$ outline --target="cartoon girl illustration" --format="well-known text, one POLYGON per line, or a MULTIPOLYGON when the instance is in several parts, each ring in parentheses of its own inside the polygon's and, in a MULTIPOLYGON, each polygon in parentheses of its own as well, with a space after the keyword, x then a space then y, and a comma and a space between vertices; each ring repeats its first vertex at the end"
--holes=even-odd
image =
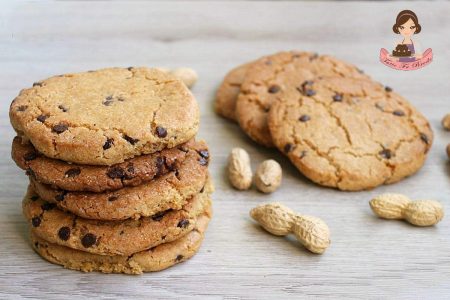
POLYGON ((416 34, 420 33, 422 29, 417 16, 412 10, 404 10, 397 14, 395 23, 392 28, 393 32, 402 36, 402 40, 397 43, 394 50, 390 53, 384 48, 380 50, 380 61, 387 66, 400 70, 416 70, 430 64, 433 58, 432 49, 428 48, 425 52, 421 53, 418 43, 413 41, 412 37, 416 34))
POLYGON ((417 44, 416 46, 411 38, 414 34, 418 34, 421 30, 421 26, 419 23, 417 15, 413 11, 409 10, 403 10, 397 15, 396 22, 393 26, 393 32, 401 35, 403 39, 396 47, 391 56, 393 59, 402 62, 411 62, 416 60, 422 58, 422 54, 419 50, 417 44))

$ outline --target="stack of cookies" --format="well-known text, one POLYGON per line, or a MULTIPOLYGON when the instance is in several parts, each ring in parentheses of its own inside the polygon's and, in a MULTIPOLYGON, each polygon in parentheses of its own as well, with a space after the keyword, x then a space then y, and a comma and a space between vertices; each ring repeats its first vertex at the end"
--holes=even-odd
POLYGON ((257 143, 267 147, 276 147, 287 156, 302 174, 318 184, 343 190, 361 190, 395 182, 418 171, 424 162, 433 140, 433 134, 426 118, 402 97, 389 88, 374 81, 355 66, 330 56, 306 52, 291 51, 278 53, 264 57, 236 68, 229 72, 217 92, 215 107, 218 114, 237 122, 245 133, 257 143))
POLYGON ((141 68, 112 68, 95 71, 57 76, 33 84, 32 88, 23 90, 10 106, 10 120, 17 134, 12 146, 12 156, 17 165, 25 171, 31 181, 23 203, 23 212, 30 225, 32 244, 37 253, 49 261, 75 270, 134 274, 161 270, 188 259, 196 253, 200 246, 211 215, 211 195, 213 188, 208 172, 209 153, 206 143, 194 139, 199 127, 199 109, 194 96, 181 81, 157 69, 141 68))

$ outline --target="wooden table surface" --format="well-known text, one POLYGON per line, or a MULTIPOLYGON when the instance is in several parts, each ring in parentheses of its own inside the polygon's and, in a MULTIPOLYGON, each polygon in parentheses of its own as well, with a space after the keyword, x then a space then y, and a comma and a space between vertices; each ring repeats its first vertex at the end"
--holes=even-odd
POLYGON ((0 245, 0 298, 129 298, 246 298, 272 299, 301 297, 338 298, 450 298, 450 217, 446 217, 439 225, 429 228, 417 228, 400 221, 380 220, 373 215, 368 204, 372 196, 386 192, 401 192, 415 199, 423 198, 440 200, 450 213, 450 167, 444 148, 450 141, 450 133, 441 129, 440 120, 450 109, 450 43, 448 38, 450 6, 448 2, 339 3, 259 2, 101 2, 3 2, 0 12, 0 95, 0 230, 2 237, 0 245), (10 159, 10 144, 14 134, 8 119, 9 104, 21 89, 51 75, 114 66, 192 66, 201 77, 193 90, 201 107, 201 128, 198 136, 209 143, 213 157, 210 167, 216 186, 214 197, 214 216, 200 252, 189 261, 162 272, 139 276, 90 274, 67 270, 42 260, 29 246, 26 223, 21 213, 21 200, 27 185, 27 178, 10 159), (399 183, 363 192, 343 192, 318 186, 305 179, 275 150, 262 149, 245 137, 237 126, 215 115, 212 106, 216 88, 227 71, 237 65, 277 50, 302 49, 331 54, 357 64, 370 75, 404 95, 429 118, 435 134, 435 141, 425 165, 417 174, 399 183), (280 201, 300 212, 322 217, 331 229, 332 244, 324 255, 314 255, 307 252, 292 239, 271 236, 254 224, 248 215, 250 209, 264 201, 280 201), (423 29, 418 38, 424 48, 432 47, 435 61, 423 70, 409 72, 394 71, 377 62, 380 47, 391 48, 396 38, 391 29, 397 13, 406 8, 414 10, 419 16, 423 29), (284 171, 282 188, 270 195, 263 195, 254 190, 239 192, 232 189, 226 179, 225 164, 230 149, 237 146, 248 149, 254 166, 266 159, 273 158, 280 162, 284 171))

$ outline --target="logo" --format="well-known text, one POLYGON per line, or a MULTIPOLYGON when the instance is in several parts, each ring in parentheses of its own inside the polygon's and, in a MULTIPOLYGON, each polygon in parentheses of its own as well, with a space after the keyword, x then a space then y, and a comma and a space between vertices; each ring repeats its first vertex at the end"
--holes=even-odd
POLYGON ((433 59, 432 49, 429 48, 422 52, 418 42, 416 40, 416 35, 420 33, 422 28, 419 22, 417 15, 411 10, 402 10, 397 16, 396 21, 392 28, 394 33, 399 35, 403 38, 397 42, 391 52, 383 48, 380 51, 380 62, 389 67, 398 70, 408 71, 412 70, 416 70, 424 67, 431 63, 433 59))

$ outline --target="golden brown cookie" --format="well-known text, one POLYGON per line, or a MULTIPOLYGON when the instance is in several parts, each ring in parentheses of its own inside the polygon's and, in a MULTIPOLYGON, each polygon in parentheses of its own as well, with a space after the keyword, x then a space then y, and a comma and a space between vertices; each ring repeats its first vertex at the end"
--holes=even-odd
POLYGON ((216 93, 215 108, 216 113, 222 116, 231 120, 236 121, 235 110, 236 112, 236 103, 238 95, 239 94, 241 85, 244 80, 246 72, 249 67, 253 62, 251 62, 239 66, 231 70, 225 77, 222 83, 219 87, 216 93))
POLYGON ((276 146, 287 155, 297 168, 307 177, 319 184, 344 190, 359 190, 372 188, 382 184, 393 183, 416 172, 423 164, 433 141, 433 134, 429 124, 423 115, 398 94, 374 81, 337 77, 332 77, 303 82, 298 90, 290 90, 283 93, 283 98, 274 102, 270 111, 269 124, 271 135, 276 146))
POLYGON ((26 218, 31 225, 32 232, 41 238, 53 243, 79 250, 102 255, 130 255, 156 246, 160 244, 173 241, 185 235, 194 228, 197 217, 210 207, 210 195, 213 189, 208 186, 203 192, 194 196, 179 210, 162 211, 150 217, 144 217, 137 220, 130 219, 121 221, 102 221, 83 219, 73 214, 64 212, 58 209, 55 204, 41 200, 30 187, 23 203, 23 212, 26 218))
MULTIPOLYGON (((164 210, 173 209, 180 209, 188 199, 202 190, 208 177, 208 170, 209 154, 207 157, 196 151, 191 151, 186 155, 186 159, 166 174, 138 186, 128 187, 113 191, 107 191, 102 193, 82 192, 70 192, 63 190, 52 189, 49 185, 41 184, 35 180, 33 174, 30 175, 30 181, 38 195, 44 200, 56 204, 60 209, 71 212, 84 218, 103 220, 120 220, 130 218, 138 218, 142 216, 151 216, 156 213, 164 210)), ((203 143, 202 149, 206 149, 206 144, 203 143)))
POLYGON ((359 68, 330 56, 313 54, 313 53, 292 51, 290 52, 282 52, 266 57, 251 65, 247 70, 236 105, 236 117, 241 127, 254 141, 268 147, 274 147, 267 124, 267 117, 272 103, 275 99, 282 98, 285 93, 292 94, 292 91, 299 89, 304 81, 327 76, 333 76, 353 78, 369 78, 358 69, 359 68))
POLYGON ((117 273, 138 274, 163 270, 174 265, 187 260, 196 254, 200 247, 204 237, 206 229, 211 217, 211 211, 209 211, 199 217, 194 229, 184 236, 177 240, 159 245, 153 248, 127 256, 121 256, 117 255, 113 256, 100 255, 77 250, 51 243, 44 240, 32 233, 31 239, 34 250, 45 259, 53 263, 61 265, 69 269, 79 270, 85 272, 99 271, 105 273, 117 273))
POLYGON ((166 148, 170 148, 188 141, 197 133, 199 122, 199 110, 195 99, 187 87, 180 81, 174 77, 156 69, 142 68, 110 68, 89 72, 56 76, 36 83, 30 88, 22 90, 12 103, 10 109, 11 122, 18 135, 27 137, 37 150, 48 157, 82 164, 101 165, 113 165, 135 156, 152 153, 166 148))
POLYGON ((164 150, 150 154, 135 157, 122 163, 110 166, 101 166, 72 164, 59 160, 48 158, 40 153, 29 143, 22 143, 20 137, 15 137, 12 146, 12 156, 17 165, 21 168, 32 174, 36 181, 44 184, 51 185, 52 188, 70 191, 81 191, 100 192, 120 189, 126 186, 137 186, 141 184, 146 183, 169 172, 179 168, 186 159, 191 157, 195 151, 206 159, 209 158, 208 148, 204 142, 196 142, 192 140, 173 148, 164 150))

